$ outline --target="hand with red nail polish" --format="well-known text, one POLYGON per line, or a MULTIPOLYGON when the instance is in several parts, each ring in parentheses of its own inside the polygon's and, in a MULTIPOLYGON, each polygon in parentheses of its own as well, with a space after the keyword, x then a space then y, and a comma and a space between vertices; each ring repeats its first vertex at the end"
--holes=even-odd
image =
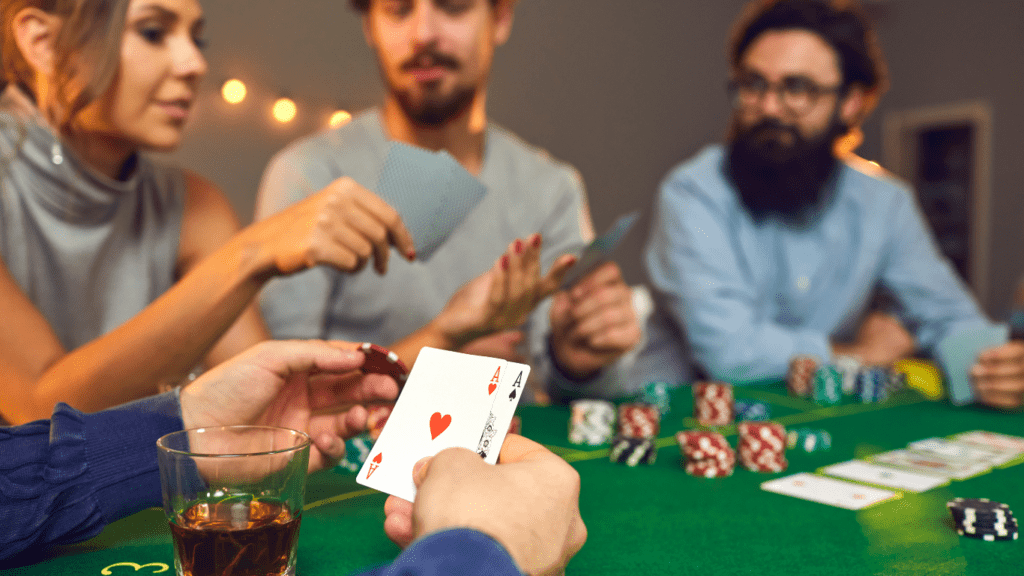
POLYGON ((476 340, 496 333, 519 328, 540 302, 557 290, 562 278, 575 259, 572 255, 561 256, 543 276, 540 261, 542 242, 540 234, 535 234, 525 241, 518 238, 509 243, 504 254, 498 258, 493 267, 465 285, 454 294, 442 311, 425 330, 441 336, 431 341, 432 346, 459 350, 476 340), (438 346, 438 341, 443 341, 444 346, 438 346))

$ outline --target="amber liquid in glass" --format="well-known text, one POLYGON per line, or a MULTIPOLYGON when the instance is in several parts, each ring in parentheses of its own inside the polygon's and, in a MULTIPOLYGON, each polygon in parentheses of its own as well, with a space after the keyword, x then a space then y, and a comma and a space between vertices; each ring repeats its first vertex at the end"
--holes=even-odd
POLYGON ((299 530, 300 517, 293 517, 287 508, 280 503, 255 500, 228 500, 220 502, 194 504, 182 513, 179 523, 170 523, 175 550, 182 572, 186 576, 277 576, 285 574, 296 543, 299 530))

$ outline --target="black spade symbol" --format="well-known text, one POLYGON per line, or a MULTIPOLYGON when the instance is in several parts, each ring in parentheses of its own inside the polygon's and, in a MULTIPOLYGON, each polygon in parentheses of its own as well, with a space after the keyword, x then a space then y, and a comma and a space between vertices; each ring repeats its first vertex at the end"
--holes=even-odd
POLYGON ((514 387, 509 396, 509 398, 510 400, 515 399, 517 392, 515 388, 514 387))

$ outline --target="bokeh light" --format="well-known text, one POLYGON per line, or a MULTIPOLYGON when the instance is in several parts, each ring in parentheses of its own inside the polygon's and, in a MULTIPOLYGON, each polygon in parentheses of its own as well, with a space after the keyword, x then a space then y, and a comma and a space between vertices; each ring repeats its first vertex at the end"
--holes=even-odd
POLYGON ((231 104, 237 104, 241 102, 245 99, 247 93, 247 89, 244 83, 237 79, 230 79, 223 84, 222 89, 222 95, 225 101, 231 104))
POLYGON ((287 123, 293 120, 297 114, 297 107, 294 101, 288 98, 280 98, 273 104, 272 113, 274 119, 281 123, 287 123))

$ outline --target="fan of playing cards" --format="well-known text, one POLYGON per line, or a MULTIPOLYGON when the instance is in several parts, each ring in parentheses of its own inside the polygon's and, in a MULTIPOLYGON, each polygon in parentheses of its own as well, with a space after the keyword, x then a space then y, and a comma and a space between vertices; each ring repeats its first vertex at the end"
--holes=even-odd
POLYGON ((476 451, 490 464, 495 464, 530 371, 529 366, 498 359, 423 347, 420 353, 384 429, 358 474, 357 483, 412 501, 416 491, 411 470, 417 461, 451 447, 461 447, 476 451))

